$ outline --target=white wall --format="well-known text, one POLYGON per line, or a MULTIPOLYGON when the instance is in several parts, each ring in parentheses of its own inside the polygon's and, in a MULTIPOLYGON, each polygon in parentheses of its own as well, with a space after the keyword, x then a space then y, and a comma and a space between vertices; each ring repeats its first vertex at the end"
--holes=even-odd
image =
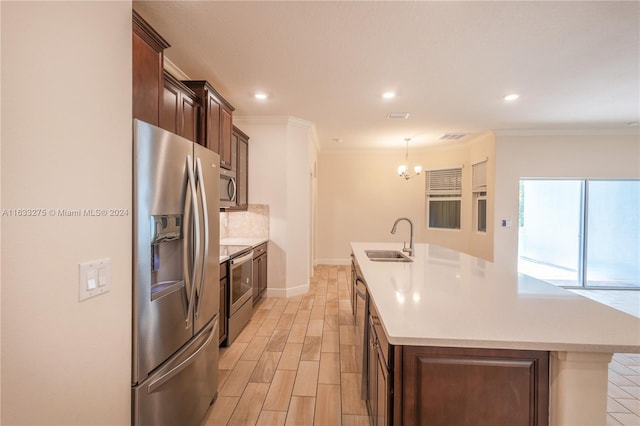
POLYGON ((314 124, 292 117, 285 116, 267 117, 246 117, 234 116, 234 124, 249 136, 249 204, 269 204, 270 217, 268 269, 268 294, 275 296, 289 296, 306 292, 313 272, 310 266, 311 248, 311 214, 313 195, 309 183, 310 172, 316 160, 315 155, 317 142, 314 124))
POLYGON ((131 217, 54 217, 49 214, 49 209, 119 208, 131 210, 131 2, 1 2, 2 64, 2 155, 1 159, 2 209, 46 209, 47 217, 17 217, 6 214, 2 216, 2 312, 2 377, 2 424, 95 424, 125 425, 130 422, 131 285, 131 217), (112 271, 111 292, 79 303, 78 298, 79 262, 111 257, 112 271))
POLYGON ((496 137, 496 157, 495 180, 496 184, 494 250, 496 262, 500 262, 513 270, 517 270, 518 240, 519 186, 520 178, 548 177, 553 178, 608 178, 615 179, 640 178, 640 140, 637 130, 616 131, 606 133, 593 131, 499 132, 496 137), (514 227, 506 228, 498 226, 501 219, 510 219, 514 227))
POLYGON ((488 157, 488 224, 493 222, 493 188, 494 138, 493 133, 485 133, 465 143, 455 143, 451 145, 409 150, 410 165, 421 164, 424 170, 463 165, 463 193, 461 230, 439 230, 427 229, 425 214, 425 181, 424 174, 409 180, 404 180, 397 175, 397 168, 404 160, 405 149, 372 151, 321 151, 318 160, 318 206, 317 263, 344 264, 349 262, 351 241, 409 242, 409 225, 401 221, 395 235, 389 234, 395 219, 399 217, 408 217, 414 223, 414 243, 433 243, 451 248, 489 260, 493 259, 493 227, 489 225, 486 233, 480 234, 474 231, 471 197, 471 164, 488 157))

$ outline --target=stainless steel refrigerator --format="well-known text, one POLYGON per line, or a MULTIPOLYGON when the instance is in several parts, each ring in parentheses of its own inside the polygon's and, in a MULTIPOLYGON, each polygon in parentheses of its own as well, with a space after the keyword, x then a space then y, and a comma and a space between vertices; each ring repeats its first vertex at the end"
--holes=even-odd
POLYGON ((219 155, 186 139, 139 120, 134 120, 134 142, 133 305, 132 424, 160 426, 165 425, 198 425, 217 394, 218 379, 219 267, 219 155))

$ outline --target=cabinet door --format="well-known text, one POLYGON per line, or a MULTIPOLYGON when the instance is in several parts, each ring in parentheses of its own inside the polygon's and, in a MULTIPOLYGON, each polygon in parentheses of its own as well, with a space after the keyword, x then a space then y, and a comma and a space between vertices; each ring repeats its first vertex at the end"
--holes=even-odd
POLYGON ((165 74, 163 92, 163 102, 160 110, 159 127, 169 131, 175 134, 179 134, 180 128, 181 116, 180 112, 181 106, 181 90, 173 83, 169 77, 165 74))
POLYGON ((260 290, 259 286, 260 276, 260 264, 261 256, 253 259, 252 269, 253 277, 252 288, 253 302, 254 306, 256 304, 260 296, 260 290))
POLYGON ((205 126, 205 138, 206 142, 205 146, 209 149, 220 154, 219 144, 220 138, 220 105, 217 100, 213 95, 209 94, 206 101, 205 126))
POLYGON ((183 80, 182 83, 195 93, 202 103, 197 126, 198 130, 196 140, 200 144, 220 155, 220 165, 226 169, 230 169, 231 165, 231 145, 232 123, 232 113, 234 109, 206 80, 183 80))
POLYGON ((248 139, 241 137, 237 139, 237 174, 236 172, 237 180, 237 205, 239 209, 247 210, 248 206, 248 139))
POLYGON ((404 425, 436 425, 448 426, 452 424, 473 426, 514 425, 543 426, 548 424, 548 396, 549 385, 548 352, 483 349, 422 347, 406 346, 403 351, 403 401, 404 425))
POLYGON ((259 291, 261 297, 267 289, 267 265, 268 263, 267 258, 267 254, 265 254, 261 256, 260 255, 259 272, 260 279, 259 284, 259 291))
POLYGON ((254 289, 253 287, 254 295, 254 302, 256 302, 264 293, 267 287, 267 255, 261 255, 254 260, 254 289))
POLYGON ((374 330, 372 326, 369 327, 369 345, 367 349, 368 353, 368 366, 367 373, 368 377, 367 390, 368 388, 367 397, 368 412, 370 417, 370 424, 377 425, 378 403, 378 382, 377 384, 378 376, 377 343, 374 330))
POLYGON ((220 116, 220 135, 219 144, 220 166, 231 170, 232 160, 231 155, 232 119, 231 113, 224 108, 222 108, 220 116))
POLYGON ((198 134, 198 126, 199 106, 196 98, 183 94, 181 98, 181 119, 182 123, 181 128, 180 135, 192 141, 199 143, 198 134))
POLYGON ((155 125, 159 125, 159 119, 163 78, 163 50, 170 45, 143 19, 133 10, 132 59, 132 111, 133 117, 155 125))
POLYGON ((220 301, 219 324, 219 344, 221 344, 226 340, 227 336, 227 311, 226 307, 227 297, 227 281, 226 277, 220 280, 220 301))
POLYGON ((160 112, 160 118, 159 127, 181 136, 192 141, 196 141, 199 108, 196 96, 193 92, 168 73, 164 72, 164 77, 163 100, 160 112))
POLYGON ((377 377, 376 381, 377 387, 377 400, 376 404, 377 408, 376 415, 376 426, 386 426, 390 424, 389 417, 390 396, 389 377, 388 371, 383 358, 382 354, 379 350, 377 353, 377 361, 376 365, 377 371, 377 377))

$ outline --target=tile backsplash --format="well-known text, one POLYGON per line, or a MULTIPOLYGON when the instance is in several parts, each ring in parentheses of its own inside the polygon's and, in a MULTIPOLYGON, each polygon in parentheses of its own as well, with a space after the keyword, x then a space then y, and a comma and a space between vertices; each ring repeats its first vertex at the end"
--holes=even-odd
POLYGON ((220 212, 220 238, 269 238, 269 206, 260 204, 249 204, 247 211, 220 212))

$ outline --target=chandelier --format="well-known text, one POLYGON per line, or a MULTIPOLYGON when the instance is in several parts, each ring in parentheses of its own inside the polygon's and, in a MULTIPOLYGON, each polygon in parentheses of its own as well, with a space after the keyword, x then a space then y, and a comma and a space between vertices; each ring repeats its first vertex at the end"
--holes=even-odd
POLYGON ((408 147, 409 141, 412 139, 408 138, 405 138, 406 143, 405 164, 400 165, 397 170, 398 171, 398 175, 402 177, 406 180, 410 179, 420 174, 422 170, 422 166, 418 165, 414 166, 413 171, 414 169, 414 173, 412 176, 409 170, 408 147))

